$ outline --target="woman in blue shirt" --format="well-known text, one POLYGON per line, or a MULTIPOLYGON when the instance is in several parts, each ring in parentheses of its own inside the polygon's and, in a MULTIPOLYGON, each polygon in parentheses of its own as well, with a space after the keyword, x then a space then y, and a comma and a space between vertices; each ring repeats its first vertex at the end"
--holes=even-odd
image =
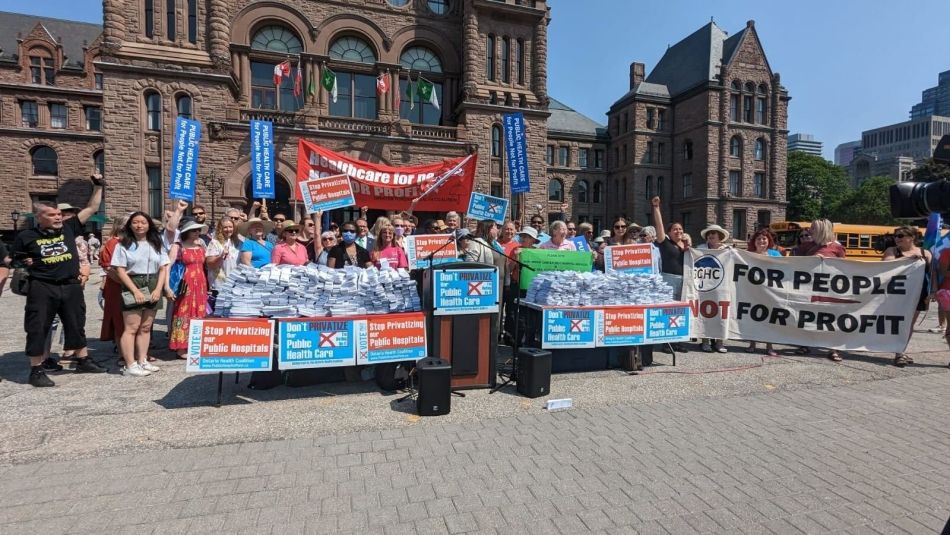
MULTIPOLYGON (((762 228, 753 234, 747 243, 747 248, 749 252, 770 256, 781 257, 782 255, 777 249, 775 235, 767 228, 762 228)), ((766 354, 770 356, 777 356, 771 343, 766 343, 766 354)), ((750 353, 756 351, 756 342, 752 341, 746 351, 750 353)))
POLYGON ((239 263, 250 266, 258 269, 271 262, 271 253, 273 248, 273 244, 266 240, 266 235, 273 227, 273 223, 256 218, 252 218, 246 222, 242 223, 240 227, 240 233, 246 237, 240 249, 239 263))

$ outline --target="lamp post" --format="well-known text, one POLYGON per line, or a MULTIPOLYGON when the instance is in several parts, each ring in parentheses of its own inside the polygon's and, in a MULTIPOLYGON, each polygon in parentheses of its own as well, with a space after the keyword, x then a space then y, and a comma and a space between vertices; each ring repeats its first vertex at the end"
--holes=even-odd
POLYGON ((20 211, 16 210, 15 210, 11 212, 11 218, 13 222, 14 229, 14 233, 15 235, 18 231, 18 221, 21 215, 20 211))
POLYGON ((212 225, 216 224, 216 203, 217 195, 223 188, 224 177, 217 177, 215 172, 213 169, 209 175, 204 175, 200 180, 205 189, 207 189, 211 198, 211 217, 212 225))

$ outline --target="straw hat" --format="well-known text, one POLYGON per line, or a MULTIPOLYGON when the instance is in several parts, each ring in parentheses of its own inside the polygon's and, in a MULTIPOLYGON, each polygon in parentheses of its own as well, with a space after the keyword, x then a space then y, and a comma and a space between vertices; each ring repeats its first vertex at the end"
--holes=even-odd
POLYGON ((700 232, 701 237, 705 240, 708 233, 713 232, 718 232, 723 236, 722 241, 729 240, 730 234, 727 230, 716 224, 713 224, 708 226, 700 232))
POLYGON ((239 224, 238 229, 239 234, 246 236, 248 235, 248 231, 251 226, 259 224, 263 226, 265 235, 274 229, 274 223, 270 221, 266 221, 255 217, 239 224))
POLYGON ((280 233, 282 235, 287 231, 292 230, 296 230, 299 232, 301 228, 298 224, 292 222, 288 222, 284 224, 285 225, 281 228, 280 233))
POLYGON ((180 227, 179 232, 182 235, 192 230, 199 229, 199 234, 206 234, 208 231, 208 225, 203 225, 193 220, 191 220, 186 222, 180 227))
POLYGON ((434 226, 440 231, 447 229, 447 226, 443 220, 439 219, 435 221, 434 226))

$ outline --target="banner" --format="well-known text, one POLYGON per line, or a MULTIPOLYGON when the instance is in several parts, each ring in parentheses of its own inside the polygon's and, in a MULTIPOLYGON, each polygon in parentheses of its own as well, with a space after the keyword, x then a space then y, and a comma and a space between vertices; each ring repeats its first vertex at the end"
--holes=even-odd
POLYGON ((520 252, 519 261, 533 269, 522 268, 520 272, 520 288, 525 291, 530 287, 530 283, 538 273, 548 271, 565 271, 588 272, 592 271, 592 255, 587 252, 536 249, 522 248, 520 252))
POLYGON ((595 331, 597 310, 592 308, 553 308, 543 307, 542 312, 542 334, 541 347, 545 349, 552 348, 595 348, 595 331))
POLYGON ((350 178, 346 175, 337 175, 329 177, 303 181, 297 183, 300 189, 301 197, 308 214, 356 205, 350 178))
POLYGON ((195 197, 195 187, 200 148, 201 128, 199 121, 177 117, 172 159, 171 163, 170 186, 169 197, 173 199, 180 199, 193 202, 195 197))
POLYGON ((364 365, 412 360, 418 360, 426 356, 426 321, 424 312, 368 316, 363 320, 357 321, 357 365, 364 365))
POLYGON ((274 199, 276 195, 274 179, 274 160, 273 125, 271 121, 250 120, 250 150, 252 177, 252 199, 274 199))
POLYGON ((885 352, 901 352, 905 350, 912 330, 911 324, 923 281, 924 261, 912 257, 892 261, 868 262, 816 257, 770 257, 730 248, 719 250, 688 249, 684 270, 683 300, 688 301, 693 321, 692 335, 696 337, 745 340, 846 350, 885 352))
POLYGON ((504 113, 503 118, 505 145, 511 194, 525 193, 530 191, 530 180, 528 172, 527 145, 524 118, 522 112, 504 113))
POLYGON ((278 367, 282 370, 327 367, 354 366, 356 362, 354 323, 353 319, 335 318, 310 318, 297 320, 279 320, 278 357, 278 367))
POLYGON ((503 198, 495 197, 476 192, 472 192, 466 214, 469 217, 478 220, 492 220, 500 225, 504 223, 508 208, 509 201, 503 198))
POLYGON ((499 313, 500 292, 498 272, 497 268, 473 269, 462 269, 440 268, 433 272, 433 315, 475 314, 482 313, 499 313))
POLYGON ((313 143, 300 140, 298 147, 298 161, 297 178, 298 182, 342 174, 348 175, 352 181, 356 204, 374 209, 391 210, 405 210, 409 208, 413 200, 427 193, 416 205, 414 210, 440 212, 455 211, 462 212, 466 209, 473 189, 477 159, 475 154, 430 164, 407 167, 395 167, 363 161, 335 152, 313 143), (428 193, 429 187, 464 162, 437 190, 428 193))
POLYGON ((186 372, 219 372, 270 371, 272 367, 272 348, 274 329, 273 322, 268 319, 246 319, 215 319, 191 320, 189 327, 189 348, 186 357, 186 372))
POLYGON ((459 251, 453 234, 436 234, 434 235, 413 235, 404 237, 404 241, 410 270, 415 269, 423 269, 429 266, 429 255, 435 253, 431 263, 435 265, 458 262, 459 251))
POLYGON ((652 252, 653 245, 647 243, 643 244, 637 244, 610 246, 605 248, 604 257, 605 272, 609 273, 617 272, 632 273, 653 273, 652 252))

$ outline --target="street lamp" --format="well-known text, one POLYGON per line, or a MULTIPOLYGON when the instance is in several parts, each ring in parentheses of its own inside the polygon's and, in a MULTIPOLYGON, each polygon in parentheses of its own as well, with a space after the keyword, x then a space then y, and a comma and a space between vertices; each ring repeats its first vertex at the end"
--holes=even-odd
POLYGON ((14 229, 14 233, 15 235, 18 231, 18 221, 20 217, 21 213, 20 211, 16 210, 15 210, 11 212, 11 218, 13 222, 14 229))
POLYGON ((205 189, 209 192, 211 199, 211 217, 212 225, 216 224, 216 202, 217 194, 223 189, 224 177, 217 177, 215 172, 213 169, 209 175, 205 175, 200 178, 201 183, 205 189))

